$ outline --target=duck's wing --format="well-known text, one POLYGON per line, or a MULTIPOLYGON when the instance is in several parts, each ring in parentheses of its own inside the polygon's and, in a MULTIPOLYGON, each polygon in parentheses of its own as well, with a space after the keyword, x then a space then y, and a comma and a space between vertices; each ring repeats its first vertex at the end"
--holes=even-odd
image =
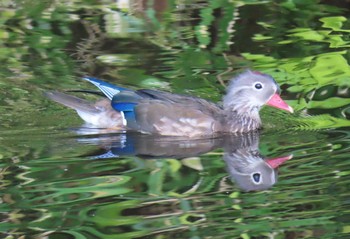
POLYGON ((135 91, 113 85, 94 78, 89 77, 85 79, 97 86, 111 101, 111 105, 115 110, 119 111, 124 118, 124 122, 127 127, 136 130, 149 133, 155 133, 164 135, 185 136, 195 137, 201 135, 210 135, 220 130, 220 119, 222 110, 219 106, 206 100, 200 98, 155 90, 148 90, 144 89, 135 91))
POLYGON ((206 135, 212 135, 221 130, 221 123, 219 119, 220 115, 220 111, 212 112, 207 110, 203 111, 199 108, 181 104, 158 100, 144 100, 135 106, 134 110, 135 118, 139 131, 171 136, 186 136, 194 138, 206 135))
POLYGON ((117 94, 124 91, 131 91, 131 90, 108 83, 93 77, 86 77, 88 76, 81 78, 91 83, 100 89, 110 100, 117 94))
POLYGON ((176 94, 168 92, 161 91, 155 90, 143 89, 137 91, 137 94, 144 97, 145 98, 151 99, 158 100, 171 103, 176 104, 182 105, 188 108, 195 108, 199 109, 204 112, 211 113, 219 110, 221 108, 216 104, 211 102, 204 99, 198 97, 180 94, 176 94))
POLYGON ((194 137, 200 135, 209 135, 218 130, 219 125, 217 121, 222 110, 217 105, 200 98, 176 94, 154 90, 140 90, 136 91, 123 91, 114 96, 112 100, 112 107, 118 111, 123 112, 127 126, 132 129, 144 132, 164 135, 183 136, 187 136, 194 137))
POLYGON ((144 100, 150 101, 151 100, 155 100, 178 104, 186 105, 190 108, 198 108, 203 111, 210 110, 208 111, 217 110, 218 106, 215 104, 200 98, 191 96, 176 94, 157 90, 143 89, 135 91, 108 83, 93 77, 83 77, 84 80, 88 81, 96 86, 112 101, 112 105, 116 110, 121 111, 127 111, 133 108, 135 105, 144 100))

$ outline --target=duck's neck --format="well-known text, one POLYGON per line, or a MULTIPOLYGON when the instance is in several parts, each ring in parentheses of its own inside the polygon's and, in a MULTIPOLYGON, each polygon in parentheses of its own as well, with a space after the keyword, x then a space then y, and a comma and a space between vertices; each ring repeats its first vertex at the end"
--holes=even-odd
POLYGON ((259 114, 259 108, 255 107, 250 107, 246 105, 243 104, 239 106, 230 106, 224 107, 225 117, 224 123, 226 128, 232 133, 236 133, 238 132, 243 133, 253 131, 259 129, 261 126, 261 120, 259 114))

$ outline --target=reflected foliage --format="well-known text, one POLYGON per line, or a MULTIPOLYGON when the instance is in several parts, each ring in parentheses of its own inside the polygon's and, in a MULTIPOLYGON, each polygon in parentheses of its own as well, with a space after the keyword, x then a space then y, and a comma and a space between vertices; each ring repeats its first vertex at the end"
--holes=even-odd
MULTIPOLYGON (((209 1, 169 0, 140 1, 82 0, 48 1, 15 1, 8 0, 0 2, 0 115, 1 143, 0 147, 1 209, 0 238, 201 238, 348 238, 350 231, 348 207, 350 166, 348 162, 350 114, 349 19, 348 1, 291 0, 267 1, 244 0, 240 1, 218 0, 209 1), (235 74, 247 68, 253 68, 272 75, 281 86, 282 95, 298 112, 292 116, 270 109, 264 109, 262 113, 265 128, 262 132, 259 145, 252 150, 270 158, 293 154, 293 159, 287 161, 279 168, 279 180, 273 187, 263 191, 242 191, 240 185, 230 180, 226 165, 237 166, 238 160, 229 161, 227 155, 234 155, 224 146, 214 146, 205 142, 206 150, 194 150, 195 142, 186 142, 179 148, 173 147, 170 155, 156 142, 157 149, 145 157, 120 145, 111 158, 96 158, 96 155, 111 156, 108 152, 112 147, 110 140, 121 134, 90 132, 80 135, 84 128, 72 132, 67 130, 81 125, 81 121, 70 110, 48 101, 41 94, 46 89, 91 89, 77 78, 83 75, 100 77, 116 84, 134 88, 151 88, 195 95, 219 102, 226 83, 235 74)), ((146 149, 150 148, 151 138, 147 140, 146 149)), ((258 175, 252 174, 252 180, 259 180, 258 175)))

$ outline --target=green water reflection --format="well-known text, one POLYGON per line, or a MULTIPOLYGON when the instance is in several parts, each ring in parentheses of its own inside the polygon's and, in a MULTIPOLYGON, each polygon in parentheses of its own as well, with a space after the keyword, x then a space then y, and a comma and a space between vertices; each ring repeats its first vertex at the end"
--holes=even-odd
MULTIPOLYGON (((0 123, 0 167, 1 207, 0 238, 253 238, 347 238, 350 232, 349 217, 349 184, 350 166, 348 159, 350 137, 349 130, 350 123, 349 10, 347 1, 248 1, 215 0, 211 1, 108 1, 47 1, 34 4, 30 1, 1 1, 0 6, 0 123), (83 75, 97 76, 114 83, 133 88, 152 88, 195 95, 219 102, 227 81, 233 74, 249 67, 271 74, 281 86, 283 97, 297 110, 293 116, 270 109, 263 109, 262 114, 265 128, 260 137, 259 152, 267 158, 293 154, 293 159, 287 161, 278 169, 278 182, 268 190, 248 192, 242 190, 236 182, 232 182, 224 159, 225 147, 212 147, 180 158, 164 154, 161 147, 149 153, 147 159, 138 155, 118 152, 110 157, 96 159, 95 155, 103 155, 111 149, 115 135, 103 135, 107 140, 101 140, 101 135, 80 128, 82 122, 75 113, 44 98, 42 92, 47 89, 68 90, 92 88, 78 79, 83 75)), ((85 95, 88 99, 95 100, 95 95, 85 95)))

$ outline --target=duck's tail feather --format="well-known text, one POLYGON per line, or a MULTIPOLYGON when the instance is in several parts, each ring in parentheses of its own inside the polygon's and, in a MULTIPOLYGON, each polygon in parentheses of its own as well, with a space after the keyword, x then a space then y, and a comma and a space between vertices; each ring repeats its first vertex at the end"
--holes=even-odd
POLYGON ((94 114, 97 113, 101 113, 99 112, 101 111, 88 101, 82 99, 74 96, 59 92, 55 91, 46 91, 48 92, 44 92, 44 95, 50 99, 78 111, 94 114))

